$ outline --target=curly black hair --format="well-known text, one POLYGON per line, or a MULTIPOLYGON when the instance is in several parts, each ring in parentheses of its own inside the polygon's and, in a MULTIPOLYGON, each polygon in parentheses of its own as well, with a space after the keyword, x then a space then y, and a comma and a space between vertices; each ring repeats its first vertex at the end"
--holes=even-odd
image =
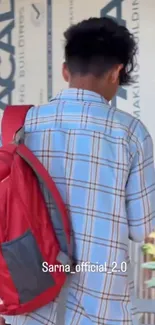
POLYGON ((100 18, 90 18, 70 27, 64 32, 65 42, 65 60, 71 74, 79 73, 83 75, 90 73, 98 77, 102 76, 104 74, 116 64, 124 64, 120 74, 120 85, 126 85, 132 83, 132 78, 131 74, 134 69, 137 47, 133 36, 126 27, 119 25, 115 20, 105 17, 100 18))

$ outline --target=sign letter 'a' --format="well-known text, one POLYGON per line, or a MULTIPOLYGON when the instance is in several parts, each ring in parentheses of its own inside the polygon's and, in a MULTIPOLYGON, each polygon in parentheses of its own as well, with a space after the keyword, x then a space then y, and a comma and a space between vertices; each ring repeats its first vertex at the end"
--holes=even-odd
POLYGON ((14 0, 10 0, 10 11, 5 12, 1 13, 0 11, 0 62, 0 66, 4 65, 3 64, 3 59, 8 61, 9 72, 8 76, 4 78, 1 72, 0 77, 0 109, 4 109, 5 108, 7 104, 12 104, 12 91, 14 90, 15 86, 14 78, 15 74, 15 49, 13 45, 12 44, 12 32, 14 28, 14 0))

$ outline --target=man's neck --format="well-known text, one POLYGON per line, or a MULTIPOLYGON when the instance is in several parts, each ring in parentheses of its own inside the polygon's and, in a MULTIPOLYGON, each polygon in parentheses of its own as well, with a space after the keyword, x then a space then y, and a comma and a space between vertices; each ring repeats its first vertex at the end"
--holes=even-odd
POLYGON ((72 79, 69 84, 69 88, 74 88, 86 90, 94 92, 105 98, 108 102, 108 99, 106 93, 106 89, 105 89, 103 84, 102 86, 102 90, 100 84, 97 78, 92 77, 92 78, 87 76, 85 77, 81 76, 83 77, 78 76, 80 77, 72 78, 72 79))

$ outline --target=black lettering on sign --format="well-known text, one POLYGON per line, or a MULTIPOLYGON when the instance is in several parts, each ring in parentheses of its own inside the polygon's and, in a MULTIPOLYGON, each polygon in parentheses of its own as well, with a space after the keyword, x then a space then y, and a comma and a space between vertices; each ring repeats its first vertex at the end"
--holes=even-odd
MULTIPOLYGON (((122 14, 122 4, 124 0, 112 0, 103 8, 102 8, 100 13, 101 17, 109 17, 114 19, 120 24, 124 26, 126 26, 126 21, 123 19, 122 14), (114 16, 110 14, 114 9, 115 16, 114 16)), ((112 106, 113 104, 116 108, 117 106, 117 98, 121 98, 122 99, 127 100, 127 91, 125 88, 121 87, 120 86, 116 96, 115 97, 112 101, 112 106)))
POLYGON ((0 55, 0 66, 2 66, 3 62, 2 58, 6 55, 9 59, 8 66, 10 67, 8 76, 4 78, 1 73, 0 76, 0 109, 4 110, 7 104, 12 104, 12 93, 15 88, 15 83, 14 79, 15 75, 15 48, 12 43, 12 32, 14 28, 14 0, 10 0, 10 11, 4 13, 0 13, 0 53, 2 53, 2 57, 0 55))

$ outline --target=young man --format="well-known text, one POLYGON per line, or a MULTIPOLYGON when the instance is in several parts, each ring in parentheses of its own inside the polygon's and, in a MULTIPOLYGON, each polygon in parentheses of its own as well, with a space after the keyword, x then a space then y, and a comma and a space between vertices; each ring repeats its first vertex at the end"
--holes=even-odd
MULTIPOLYGON (((126 325, 137 324, 135 306, 130 293, 128 247, 129 238, 136 242, 142 242, 153 229, 155 222, 155 176, 153 158, 153 147, 151 138, 147 130, 141 122, 128 114, 110 106, 109 102, 115 96, 119 85, 127 85, 132 81, 131 76, 134 66, 136 47, 133 35, 125 28, 108 18, 91 18, 71 27, 64 33, 65 39, 65 62, 63 66, 63 77, 69 84, 69 89, 62 91, 47 104, 31 109, 27 116, 25 128, 25 143, 36 155, 48 170, 54 179, 61 194, 68 207, 72 224, 74 243, 74 258, 78 264, 77 273, 72 276, 72 282, 68 291, 68 297, 66 307, 66 325, 126 325)), ((55 324, 55 310, 57 302, 48 305, 30 315, 15 317, 16 325, 55 324)), ((44 190, 47 204, 55 223, 60 241, 63 237, 60 227, 57 223, 56 212, 50 197, 44 190)), ((7 316, 7 321, 13 324, 13 318, 7 316)))

